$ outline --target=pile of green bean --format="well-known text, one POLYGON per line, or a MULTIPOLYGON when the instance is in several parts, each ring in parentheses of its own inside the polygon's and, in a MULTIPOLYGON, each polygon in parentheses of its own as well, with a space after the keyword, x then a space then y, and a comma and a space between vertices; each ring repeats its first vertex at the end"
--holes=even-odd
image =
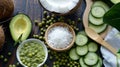
POLYGON ((0 60, 1 60, 6 63, 8 60, 8 58, 6 56, 11 56, 13 54, 10 52, 9 51, 5 57, 4 55, 1 54, 0 56, 0 60))
POLYGON ((43 62, 45 57, 45 52, 42 46, 39 44, 35 42, 27 42, 29 43, 25 43, 21 49, 20 52, 20 59, 22 62, 24 64, 29 67, 37 67, 38 65, 39 64, 43 62))

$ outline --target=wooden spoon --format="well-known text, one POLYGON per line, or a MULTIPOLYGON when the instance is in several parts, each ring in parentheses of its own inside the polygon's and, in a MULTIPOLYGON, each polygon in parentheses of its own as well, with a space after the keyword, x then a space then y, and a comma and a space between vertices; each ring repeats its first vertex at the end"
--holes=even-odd
POLYGON ((92 39, 106 48, 110 51, 115 55, 117 54, 117 50, 114 48, 109 44, 105 41, 103 39, 100 35, 90 28, 88 26, 88 17, 90 10, 91 6, 93 3, 93 1, 91 0, 86 0, 86 7, 83 17, 83 22, 85 29, 86 34, 92 39))

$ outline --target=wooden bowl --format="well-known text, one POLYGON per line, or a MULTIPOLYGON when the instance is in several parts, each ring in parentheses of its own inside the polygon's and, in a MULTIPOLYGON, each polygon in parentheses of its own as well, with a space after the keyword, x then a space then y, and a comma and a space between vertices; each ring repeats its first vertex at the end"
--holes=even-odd
POLYGON ((52 49, 56 51, 65 51, 71 48, 73 45, 75 41, 75 33, 72 27, 67 24, 63 22, 58 22, 56 23, 55 23, 49 26, 46 31, 45 34, 45 40, 48 46, 52 49), (64 48, 58 48, 52 47, 48 41, 48 34, 51 29, 55 27, 58 27, 56 26, 67 27, 70 32, 71 32, 73 37, 72 36, 72 40, 68 46, 64 48))

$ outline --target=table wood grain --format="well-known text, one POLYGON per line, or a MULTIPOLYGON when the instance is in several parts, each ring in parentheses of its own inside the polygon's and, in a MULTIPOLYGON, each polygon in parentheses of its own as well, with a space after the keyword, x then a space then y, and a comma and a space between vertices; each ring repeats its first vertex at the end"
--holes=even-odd
MULTIPOLYGON (((37 0, 14 0, 14 11, 13 16, 14 16, 18 13, 24 13, 29 16, 33 24, 32 34, 36 32, 35 31, 37 28, 35 25, 34 21, 37 20, 41 21, 41 20, 43 17, 43 12, 44 10, 39 3, 39 1, 37 0)), ((15 64, 17 60, 16 59, 16 52, 15 54, 16 50, 17 47, 13 47, 14 40, 13 42, 12 38, 10 34, 9 27, 9 22, 11 21, 9 21, 3 24, 5 32, 6 37, 6 41, 4 46, 2 50, 0 51, 0 55, 3 54, 7 59, 8 57, 8 62, 4 63, 3 60, 0 60, 0 67, 8 67, 10 63, 11 64, 15 64), (12 52, 12 56, 7 56, 8 51, 9 52, 12 52)), ((85 4, 84 0, 83 0, 82 4, 80 6, 73 14, 69 15, 67 15, 68 18, 76 20, 79 16, 81 19, 85 8, 85 4)), ((78 27, 81 29, 79 30, 83 29, 82 25, 80 24, 78 24, 78 27)), ((48 63, 50 63, 49 61, 48 63)))

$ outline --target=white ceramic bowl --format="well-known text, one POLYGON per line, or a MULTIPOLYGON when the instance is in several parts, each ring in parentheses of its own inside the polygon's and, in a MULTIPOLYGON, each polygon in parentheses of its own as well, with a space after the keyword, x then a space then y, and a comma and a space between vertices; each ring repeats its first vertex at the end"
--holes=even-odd
POLYGON ((42 66, 46 61, 48 56, 48 51, 46 45, 41 41, 37 39, 31 38, 32 39, 28 39, 24 41, 19 45, 17 49, 16 54, 18 60, 22 66, 27 67, 25 64, 24 65, 20 59, 20 57, 19 53, 24 44, 32 41, 37 43, 41 45, 42 45, 43 48, 45 52, 45 56, 44 61, 37 66, 38 67, 42 66))

